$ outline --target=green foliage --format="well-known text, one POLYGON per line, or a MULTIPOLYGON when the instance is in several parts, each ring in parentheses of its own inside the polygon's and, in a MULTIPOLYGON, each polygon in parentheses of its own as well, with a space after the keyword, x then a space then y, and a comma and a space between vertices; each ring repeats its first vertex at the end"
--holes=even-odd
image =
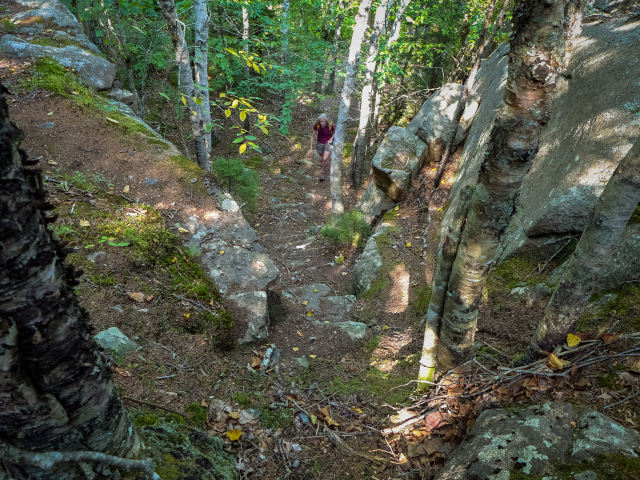
POLYGON ((35 62, 35 72, 33 76, 25 82, 25 87, 29 89, 39 88, 49 90, 59 95, 74 99, 79 105, 84 106, 91 105, 95 103, 92 92, 78 82, 75 76, 67 72, 66 68, 62 66, 55 60, 48 56, 39 58, 35 62))
POLYGON ((376 368, 372 368, 368 370, 364 379, 357 377, 353 378, 347 383, 343 382, 340 378, 335 378, 332 382, 331 392, 337 392, 346 394, 363 393, 375 396, 392 405, 404 401, 413 390, 411 386, 402 387, 389 391, 393 387, 409 383, 413 379, 388 374, 383 372, 376 368))
POLYGON ((2 21, 3 25, 3 29, 4 29, 6 33, 11 34, 15 33, 17 27, 16 26, 10 19, 6 18, 5 17, 2 21))
POLYGON ((634 211, 634 212, 628 223, 629 224, 639 224, 640 222, 640 206, 638 206, 634 211))
POLYGON ((375 335, 369 339, 365 345, 365 348, 369 350, 375 350, 378 346, 382 339, 382 335, 375 335))
POLYGON ((370 234, 371 230, 367 222, 363 219, 363 215, 355 210, 334 216, 329 223, 322 228, 321 235, 332 243, 338 245, 344 246, 353 245, 360 247, 364 245, 364 242, 370 234))
POLYGON ((617 325, 622 333, 632 333, 640 330, 640 285, 636 284, 627 284, 617 289, 609 290, 597 293, 589 300, 593 303, 601 301, 605 295, 614 294, 615 298, 599 307, 595 313, 586 313, 581 316, 578 326, 578 331, 589 331, 594 329, 608 320, 613 319, 617 320, 617 325))
POLYGON ((263 408, 259 416, 259 419, 266 428, 271 428, 275 430, 287 428, 293 423, 293 410, 289 408, 281 408, 273 409, 263 408))
POLYGON ((426 314, 428 310, 431 298, 432 291, 430 285, 426 285, 415 289, 415 298, 412 305, 417 315, 421 316, 426 314))
POLYGON ((150 414, 145 414, 134 417, 133 422, 135 426, 140 427, 150 426, 157 425, 159 421, 159 415, 148 413, 150 414))
POLYGON ((197 428, 203 428, 206 426, 207 416, 207 410, 198 403, 192 403, 186 407, 185 411, 191 414, 187 421, 189 424, 197 428))
POLYGON ((229 193, 233 193, 239 197, 250 206, 254 204, 258 197, 260 187, 258 175, 254 170, 245 167, 241 159, 230 159, 218 158, 211 166, 213 173, 221 184, 229 193))

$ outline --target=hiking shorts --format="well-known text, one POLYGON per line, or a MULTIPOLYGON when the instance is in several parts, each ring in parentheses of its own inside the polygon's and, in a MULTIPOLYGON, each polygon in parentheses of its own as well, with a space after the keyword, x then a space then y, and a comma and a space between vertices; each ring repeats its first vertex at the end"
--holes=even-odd
POLYGON ((318 155, 322 156, 324 152, 328 152, 331 153, 333 145, 328 143, 326 144, 322 144, 324 143, 317 142, 316 146, 316 150, 318 154, 318 155))

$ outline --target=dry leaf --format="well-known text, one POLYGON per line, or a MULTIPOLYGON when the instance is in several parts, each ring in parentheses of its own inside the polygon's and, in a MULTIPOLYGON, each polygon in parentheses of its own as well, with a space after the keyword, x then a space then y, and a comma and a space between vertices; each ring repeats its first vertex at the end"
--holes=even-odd
POLYGON ((412 246, 411 242, 407 242, 406 245, 406 247, 411 247, 412 246))
POLYGON ((261 364, 261 360, 259 357, 255 356, 253 356, 252 359, 251 367, 254 369, 259 369, 259 368, 261 364))
POLYGON ((584 332, 578 332, 574 334, 581 339, 581 341, 593 340, 594 338, 593 334, 584 332))
POLYGON ((297 347, 292 347, 293 352, 294 351, 298 351, 300 349, 297 347))
POLYGON ((310 311, 308 311, 307 314, 308 317, 312 317, 313 315, 314 314, 310 311))
POLYGON ((128 194, 130 190, 130 186, 129 185, 125 185, 123 189, 123 193, 128 194))
POLYGON ((182 227, 178 227, 178 231, 181 233, 189 233, 189 230, 186 229, 182 227))
POLYGON ((571 362, 564 360, 560 359, 555 353, 551 353, 548 357, 548 365, 552 370, 565 368, 563 367, 570 365, 571 362))
POLYGON ((50 165, 57 165, 57 161, 56 163, 55 161, 50 159, 47 163, 50 165))
POLYGON ((297 331, 297 334, 301 337, 305 336, 299 331, 297 331))
POLYGON ((228 417, 232 419, 239 419, 240 415, 240 412, 234 411, 236 412, 230 412, 228 413, 228 417))
POLYGON ((317 293, 319 291, 316 289, 314 289, 314 293, 317 293))
POLYGON ((615 341, 621 338, 623 336, 619 334, 608 334, 604 333, 599 337, 603 340, 604 344, 607 344, 615 341))
POLYGON ((631 371, 638 373, 640 373, 640 360, 638 360, 629 367, 631 371))
POLYGON ((317 355, 309 355, 310 358, 315 359, 317 355))
POLYGON ((304 301, 303 300, 302 305, 306 305, 304 306, 308 305, 308 301, 304 301))
POLYGON ((242 425, 256 421, 255 420, 255 418, 249 413, 245 410, 243 410, 240 414, 240 416, 238 420, 238 424, 239 423, 242 425))
POLYGON ((115 370, 115 372, 124 377, 131 377, 131 373, 128 371, 120 367, 116 367, 115 370))
POLYGON ((582 339, 578 336, 570 333, 567 336, 567 344, 569 348, 572 348, 580 344, 581 340, 582 339))
POLYGON ((234 430, 228 430, 226 433, 227 435, 231 441, 239 441, 240 438, 242 434, 242 430, 236 429, 234 430))
POLYGON ((222 255, 226 252, 223 250, 222 249, 219 253, 221 254, 219 255, 222 255))
POLYGON ((203 399, 202 401, 201 399, 201 403, 200 405, 205 408, 208 408, 208 405, 205 399, 203 399))
POLYGON ((88 227, 92 224, 89 221, 85 220, 81 220, 79 223, 80 226, 83 227, 88 227))
POLYGON ((139 303, 140 303, 144 302, 145 298, 145 296, 143 293, 139 292, 128 292, 128 297, 133 300, 139 303))
POLYGON ((151 295, 147 296, 145 300, 148 302, 152 301, 154 297, 152 296, 154 295, 151 295))

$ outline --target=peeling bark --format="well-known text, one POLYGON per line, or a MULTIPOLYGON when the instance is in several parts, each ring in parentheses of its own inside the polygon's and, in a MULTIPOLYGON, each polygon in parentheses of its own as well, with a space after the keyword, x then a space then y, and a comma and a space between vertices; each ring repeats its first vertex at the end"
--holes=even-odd
POLYGON ((572 43, 580 32, 582 14, 579 0, 567 0, 550 3, 545 0, 522 0, 516 7, 514 13, 514 32, 511 43, 508 78, 504 98, 488 140, 488 151, 482 163, 470 213, 467 220, 450 278, 443 314, 437 357, 438 367, 444 371, 461 364, 473 356, 473 345, 481 296, 490 269, 495 260, 500 239, 514 211, 515 199, 524 178, 530 167, 531 159, 537 151, 540 134, 549 117, 549 103, 550 95, 568 59, 572 43))
POLYGON ((186 101, 186 105, 189 111, 190 122, 195 143, 196 163, 206 171, 210 171, 210 163, 207 148, 205 125, 200 106, 194 100, 197 96, 190 64, 188 48, 185 39, 184 24, 178 20, 174 0, 158 0, 161 9, 166 21, 167 25, 176 53, 176 58, 179 68, 179 76, 180 90, 186 101))
POLYGON ((640 201, 640 141, 636 141, 635 144, 619 164, 599 198, 589 223, 584 231, 555 291, 545 310, 544 316, 533 337, 527 356, 531 358, 543 350, 552 351, 556 345, 563 344, 567 335, 576 325, 597 285, 599 277, 611 258, 617 243, 640 201))
POLYGON ((358 13, 355 20, 349 53, 346 76, 342 92, 334 139, 334 147, 332 152, 330 172, 330 188, 332 200, 332 214, 338 214, 344 211, 342 188, 342 175, 341 171, 345 137, 351 103, 351 99, 354 89, 359 60, 359 55, 367 26, 372 0, 361 0, 358 13))
MULTIPOLYGON (((42 452, 90 450, 124 457, 136 455, 140 444, 111 379, 109 370, 103 363, 92 338, 87 312, 79 305, 73 290, 81 273, 62 261, 67 253, 64 246, 46 226, 53 218, 44 216, 43 211, 54 208, 45 201, 42 179, 38 170, 25 168, 34 164, 19 147, 23 133, 8 119, 8 109, 3 93, 0 97, 0 253, 0 391, 0 442, 19 449, 42 452)), ((83 468, 76 464, 61 464, 51 469, 43 469, 28 465, 21 466, 5 460, 14 476, 24 475, 29 478, 62 480, 84 478, 83 468)))
MULTIPOLYGON (((209 97, 208 64, 208 53, 209 31, 210 17, 207 10, 207 5, 205 0, 194 0, 194 23, 195 41, 194 64, 195 80, 197 97, 201 100, 202 104, 200 105, 201 117, 201 121, 205 126, 211 123, 211 111, 209 97)), ((207 155, 210 156, 212 144, 217 143, 218 140, 215 129, 212 124, 211 129, 208 133, 205 128, 204 134, 207 151, 207 155)))

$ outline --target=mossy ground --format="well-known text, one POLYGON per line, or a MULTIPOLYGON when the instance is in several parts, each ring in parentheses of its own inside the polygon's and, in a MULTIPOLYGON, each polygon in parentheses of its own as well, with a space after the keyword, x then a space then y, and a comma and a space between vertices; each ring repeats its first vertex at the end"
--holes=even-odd
POLYGON ((640 285, 636 284, 627 284, 619 288, 597 293, 591 299, 591 304, 600 302, 607 295, 616 295, 613 299, 600 306, 595 312, 591 311, 583 315, 580 320, 578 326, 578 331, 594 331, 600 326, 607 323, 616 324, 616 328, 622 333, 631 333, 640 331, 640 285))

